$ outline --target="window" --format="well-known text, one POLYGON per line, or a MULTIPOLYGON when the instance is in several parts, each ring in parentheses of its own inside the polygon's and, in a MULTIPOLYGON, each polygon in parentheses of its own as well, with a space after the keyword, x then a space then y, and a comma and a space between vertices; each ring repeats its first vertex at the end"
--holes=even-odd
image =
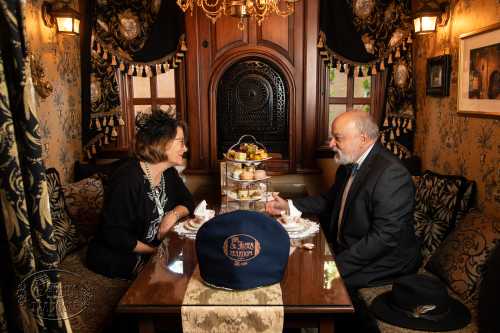
POLYGON ((321 87, 320 110, 322 110, 319 119, 318 127, 319 131, 318 144, 319 151, 329 151, 328 144, 331 138, 331 124, 335 118, 346 111, 357 110, 363 110, 370 113, 376 117, 377 109, 380 109, 380 105, 376 105, 379 87, 383 86, 382 82, 385 82, 385 75, 381 74, 374 76, 367 76, 367 67, 363 68, 364 76, 358 76, 359 70, 356 66, 355 75, 348 75, 347 65, 345 65, 345 71, 340 71, 340 64, 337 68, 329 67, 322 64, 319 71, 325 75, 320 76, 319 83, 321 87))
POLYGON ((151 77, 129 76, 124 73, 118 72, 120 95, 123 117, 125 122, 125 126, 121 127, 116 144, 105 148, 108 151, 102 156, 120 156, 129 151, 134 146, 135 128, 135 120, 137 115, 142 112, 149 112, 152 107, 159 107, 171 113, 180 119, 184 119, 184 114, 185 104, 184 99, 185 91, 183 85, 179 82, 185 82, 181 78, 185 75, 184 64, 181 63, 176 70, 170 70, 165 73, 151 77))

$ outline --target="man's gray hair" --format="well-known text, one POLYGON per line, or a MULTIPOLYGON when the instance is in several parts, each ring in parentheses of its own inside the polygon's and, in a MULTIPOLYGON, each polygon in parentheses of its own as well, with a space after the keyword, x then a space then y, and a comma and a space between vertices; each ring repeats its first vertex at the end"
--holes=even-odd
POLYGON ((358 111, 360 112, 360 116, 356 117, 355 120, 355 125, 361 134, 365 134, 368 138, 375 140, 378 138, 379 134, 379 128, 372 116, 367 113, 363 111, 358 111))

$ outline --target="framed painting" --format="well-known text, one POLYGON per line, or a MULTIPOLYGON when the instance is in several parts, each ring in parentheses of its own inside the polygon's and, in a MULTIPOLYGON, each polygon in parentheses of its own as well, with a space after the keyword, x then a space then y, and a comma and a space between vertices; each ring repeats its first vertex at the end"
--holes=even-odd
POLYGON ((457 110, 459 113, 470 114, 475 114, 489 116, 500 116, 500 22, 469 33, 463 34, 459 36, 459 56, 457 110))
POLYGON ((429 58, 427 61, 426 86, 426 94, 433 96, 449 96, 450 72, 451 66, 450 55, 443 55, 437 57, 429 58))

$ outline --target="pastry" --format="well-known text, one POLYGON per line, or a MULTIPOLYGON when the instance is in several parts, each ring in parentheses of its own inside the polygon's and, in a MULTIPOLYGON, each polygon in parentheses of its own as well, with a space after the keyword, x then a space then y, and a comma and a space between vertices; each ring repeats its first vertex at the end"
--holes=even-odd
POLYGON ((244 152, 236 152, 235 155, 235 159, 238 160, 246 160, 246 153, 244 152))
POLYGON ((254 179, 254 173, 246 170, 244 170, 240 175, 240 179, 245 180, 250 180, 254 179))
POLYGON ((254 178, 257 180, 266 178, 267 176, 266 171, 264 170, 256 170, 254 174, 254 178))
POLYGON ((242 169, 235 169, 232 173, 232 177, 235 179, 240 179, 241 175, 243 171, 242 169))
POLYGON ((239 191, 238 189, 238 198, 241 199, 248 199, 249 197, 249 192, 248 190, 244 190, 240 189, 239 191))

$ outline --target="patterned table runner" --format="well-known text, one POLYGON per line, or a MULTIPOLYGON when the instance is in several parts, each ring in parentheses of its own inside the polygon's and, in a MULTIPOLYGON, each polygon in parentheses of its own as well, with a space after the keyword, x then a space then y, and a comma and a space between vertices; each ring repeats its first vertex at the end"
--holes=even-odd
POLYGON ((283 330, 284 312, 280 283, 269 286, 245 291, 229 291, 210 287, 202 282, 198 268, 196 268, 188 284, 181 309, 183 333, 223 333, 281 333, 283 330))

